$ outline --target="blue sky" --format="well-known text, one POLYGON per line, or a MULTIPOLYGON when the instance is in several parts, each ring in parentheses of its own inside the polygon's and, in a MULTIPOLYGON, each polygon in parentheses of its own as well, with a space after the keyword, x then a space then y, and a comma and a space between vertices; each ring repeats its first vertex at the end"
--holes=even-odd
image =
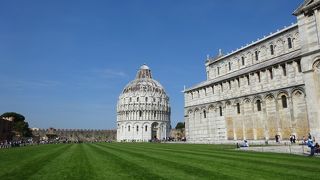
POLYGON ((47 1, 41 0, 19 1, 0 1, 0 113, 12 111, 24 114, 31 127, 40 127, 102 129, 114 129, 116 122, 116 105, 118 96, 126 84, 134 78, 139 67, 145 62, 151 69, 154 79, 158 80, 165 88, 170 97, 170 103, 172 107, 172 122, 173 128, 178 121, 183 121, 183 110, 184 102, 182 90, 184 85, 189 87, 206 79, 204 63, 207 54, 216 55, 220 47, 225 54, 268 34, 296 22, 296 17, 291 14, 303 0, 270 0, 266 1, 248 0, 156 0, 63 0, 47 1))

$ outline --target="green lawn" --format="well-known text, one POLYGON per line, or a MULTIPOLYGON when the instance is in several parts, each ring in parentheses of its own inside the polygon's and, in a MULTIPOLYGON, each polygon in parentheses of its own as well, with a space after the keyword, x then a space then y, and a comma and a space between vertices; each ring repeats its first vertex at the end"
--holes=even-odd
POLYGON ((42 145, 38 146, 9 149, 0 149, 0 179, 41 179, 45 180, 52 179, 58 180, 63 179, 161 179, 270 179, 320 179, 320 158, 282 154, 243 152, 232 150, 233 146, 209 145, 179 144, 128 143, 98 143, 96 144, 74 144, 42 145))

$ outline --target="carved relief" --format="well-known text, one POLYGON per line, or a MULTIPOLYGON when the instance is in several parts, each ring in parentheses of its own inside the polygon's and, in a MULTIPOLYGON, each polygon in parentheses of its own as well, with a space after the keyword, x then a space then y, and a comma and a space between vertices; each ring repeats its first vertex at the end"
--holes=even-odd
POLYGON ((318 73, 320 72, 320 60, 318 60, 314 62, 313 66, 313 70, 318 73))

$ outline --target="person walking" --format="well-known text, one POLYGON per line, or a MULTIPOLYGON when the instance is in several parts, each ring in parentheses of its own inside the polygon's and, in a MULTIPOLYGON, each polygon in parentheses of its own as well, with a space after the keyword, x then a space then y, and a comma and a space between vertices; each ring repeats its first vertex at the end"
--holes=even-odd
POLYGON ((313 139, 309 138, 307 144, 310 149, 310 155, 308 156, 314 156, 315 149, 315 145, 314 145, 312 140, 313 139))

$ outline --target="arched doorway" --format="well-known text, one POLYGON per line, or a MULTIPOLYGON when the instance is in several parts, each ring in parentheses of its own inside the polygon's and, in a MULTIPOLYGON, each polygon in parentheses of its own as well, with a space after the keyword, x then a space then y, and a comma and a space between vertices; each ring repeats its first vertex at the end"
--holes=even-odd
POLYGON ((154 140, 158 140, 160 136, 160 130, 159 123, 155 122, 153 124, 152 122, 151 129, 151 139, 154 140))

